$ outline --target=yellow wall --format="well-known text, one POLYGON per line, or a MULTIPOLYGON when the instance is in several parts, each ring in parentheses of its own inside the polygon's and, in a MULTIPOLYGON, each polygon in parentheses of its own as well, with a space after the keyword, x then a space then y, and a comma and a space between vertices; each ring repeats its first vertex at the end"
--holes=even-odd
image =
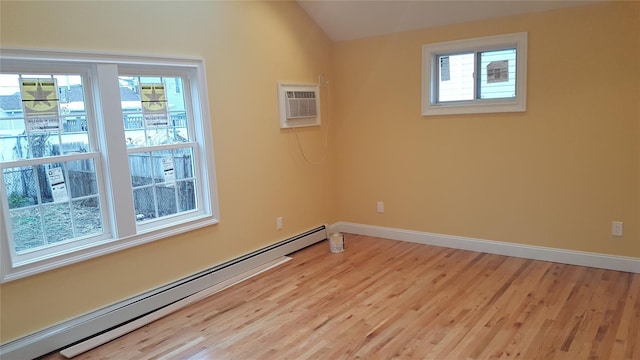
POLYGON ((435 28, 338 43, 334 47, 334 110, 338 116, 336 142, 342 152, 336 166, 340 174, 338 187, 339 219, 343 221, 516 243, 636 257, 640 255, 640 2, 616 2, 435 28), (528 31, 527 112, 477 115, 421 116, 421 45, 428 43, 528 31), (624 238, 611 237, 612 220, 624 221, 624 238), (376 201, 385 201, 385 214, 376 213, 376 201))
MULTIPOLYGON (((309 166, 302 160, 292 130, 280 130, 277 103, 277 81, 317 83, 319 73, 331 80, 330 67, 331 42, 294 2, 13 2, 1 1, 1 42, 2 47, 48 48, 88 51, 203 57, 206 62, 221 216, 221 222, 217 225, 10 283, 1 285, 1 343, 5 342, 59 322, 124 299, 331 221, 336 211, 332 208, 330 178, 324 174, 332 172, 327 165, 309 166), (284 230, 275 231, 275 218, 284 217, 284 230)), ((312 161, 320 160, 323 151, 323 137, 326 130, 324 126, 297 130, 301 143, 312 161)))
MULTIPOLYGON (((608 3, 331 44, 296 4, 285 2, 1 2, 0 45, 8 47, 51 48, 202 57, 206 60, 222 222, 218 225, 6 284, 1 285, 1 343, 120 300, 324 223, 345 221, 510 242, 640 257, 640 3, 608 3), (420 116, 421 46, 426 43, 522 31, 529 32, 528 111, 524 113, 426 117, 420 116), (331 109, 323 108, 323 115, 331 114, 328 164, 310 167, 301 159, 293 132, 278 129, 276 81, 315 82, 321 72, 331 81, 331 109), (616 240, 609 235, 611 220, 625 221, 625 237, 616 240), (285 230, 274 230, 276 216, 284 216, 285 230), (385 201, 385 214, 376 213, 376 201, 385 201), (167 27, 150 26, 161 19, 167 27), (36 25, 42 23, 50 24, 45 32, 36 25), (249 95, 253 106, 242 105, 249 95)), ((299 129, 298 134, 312 161, 322 158, 324 127, 299 129)))

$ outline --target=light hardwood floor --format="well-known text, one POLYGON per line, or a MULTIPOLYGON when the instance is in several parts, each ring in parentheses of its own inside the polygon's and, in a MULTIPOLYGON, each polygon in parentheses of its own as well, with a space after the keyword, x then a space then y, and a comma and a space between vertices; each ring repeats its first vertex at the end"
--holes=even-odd
MULTIPOLYGON (((79 356, 75 359, 462 359, 640 359, 640 274, 634 274, 443 248, 355 235, 346 235, 344 254, 330 254, 326 241, 292 254, 293 260, 157 321, 138 330, 79 356)), ((45 359, 64 359, 58 353, 47 355, 45 359)))

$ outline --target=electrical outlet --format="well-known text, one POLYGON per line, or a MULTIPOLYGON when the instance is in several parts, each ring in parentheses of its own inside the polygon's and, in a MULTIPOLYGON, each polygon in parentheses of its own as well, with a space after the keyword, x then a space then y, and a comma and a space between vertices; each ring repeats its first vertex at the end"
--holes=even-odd
POLYGON ((623 222, 621 221, 613 221, 612 224, 612 235, 615 236, 623 236, 623 222))
POLYGON ((384 213, 384 202, 380 201, 378 202, 377 203, 377 212, 380 213, 384 213))
POLYGON ((283 227, 283 218, 281 217, 277 217, 276 220, 276 228, 277 230, 281 230, 283 227))

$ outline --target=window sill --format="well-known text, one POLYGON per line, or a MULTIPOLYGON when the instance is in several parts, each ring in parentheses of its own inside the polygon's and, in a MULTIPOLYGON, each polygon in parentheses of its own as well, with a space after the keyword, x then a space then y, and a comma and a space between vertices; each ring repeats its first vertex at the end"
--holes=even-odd
POLYGON ((98 243, 94 243, 79 250, 76 248, 53 255, 49 255, 45 258, 38 258, 11 265, 10 259, 3 258, 2 278, 0 283, 3 283, 23 278, 98 257, 161 239, 166 238, 201 228, 219 223, 220 220, 211 215, 203 215, 173 226, 155 230, 151 230, 127 238, 115 239, 108 239, 98 243))
POLYGON ((513 101, 509 102, 482 102, 477 102, 453 104, 430 104, 425 106, 422 113, 423 116, 449 115, 462 114, 487 113, 520 112, 526 112, 526 104, 524 101, 518 102, 513 101))

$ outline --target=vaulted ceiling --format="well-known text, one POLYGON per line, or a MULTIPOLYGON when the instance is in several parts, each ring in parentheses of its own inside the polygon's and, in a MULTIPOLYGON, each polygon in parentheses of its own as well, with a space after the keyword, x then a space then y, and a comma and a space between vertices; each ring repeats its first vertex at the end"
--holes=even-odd
POLYGON ((297 0, 300 5, 326 33, 332 40, 337 41, 349 40, 410 30, 492 18, 534 12, 539 12, 553 9, 587 4, 603 0, 504 0, 497 1, 479 0, 430 0, 414 1, 396 0, 388 1, 366 0, 297 0))

